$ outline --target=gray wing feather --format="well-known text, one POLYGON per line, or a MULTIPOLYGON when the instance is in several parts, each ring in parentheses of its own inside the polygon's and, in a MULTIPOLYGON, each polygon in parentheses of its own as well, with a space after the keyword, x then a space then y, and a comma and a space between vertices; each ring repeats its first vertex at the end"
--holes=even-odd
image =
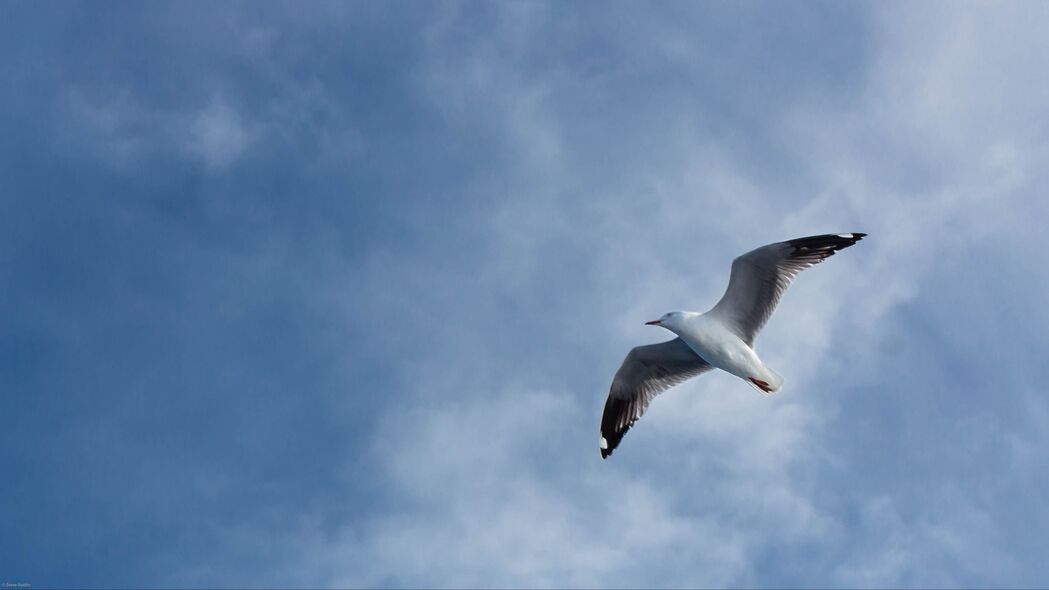
POLYGON ((636 347, 627 355, 613 380, 605 406, 601 423, 602 444, 601 449, 602 458, 608 457, 617 446, 627 431, 643 414, 654 397, 664 391, 712 368, 709 364, 700 357, 680 338, 662 343, 636 347))
POLYGON ((862 239, 867 234, 861 233, 819 235, 766 245, 737 257, 733 262, 728 288, 722 298, 708 313, 718 316, 729 326, 749 345, 753 345, 754 339, 770 317, 782 296, 798 273, 828 258, 838 251, 853 245, 862 239))

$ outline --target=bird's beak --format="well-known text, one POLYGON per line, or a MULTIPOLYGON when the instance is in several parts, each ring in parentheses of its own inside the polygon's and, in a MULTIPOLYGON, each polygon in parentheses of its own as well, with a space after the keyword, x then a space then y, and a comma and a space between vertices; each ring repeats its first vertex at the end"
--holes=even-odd
POLYGON ((661 325, 661 321, 659 320, 655 320, 651 321, 645 322, 645 325, 661 325))

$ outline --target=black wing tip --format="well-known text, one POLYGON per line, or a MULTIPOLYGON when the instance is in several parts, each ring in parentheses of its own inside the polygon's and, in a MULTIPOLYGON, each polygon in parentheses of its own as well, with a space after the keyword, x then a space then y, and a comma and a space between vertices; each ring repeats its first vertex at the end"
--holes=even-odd
POLYGON ((624 436, 634 424, 636 418, 631 419, 624 422, 623 418, 624 414, 636 414, 636 410, 631 401, 619 399, 611 394, 605 406, 600 427, 600 448, 603 459, 611 455, 621 442, 624 436))
POLYGON ((599 447, 602 459, 608 458, 613 452, 621 439, 621 436, 611 435, 608 436, 602 431, 599 447))
POLYGON ((863 239, 868 234, 859 232, 836 234, 824 234, 794 239, 786 242, 797 253, 815 254, 820 251, 826 256, 851 246, 863 239))
POLYGON ((618 446, 626 432, 630 429, 632 424, 627 426, 620 431, 605 432, 601 431, 601 439, 599 447, 602 459, 605 459, 612 455, 614 451, 618 446))

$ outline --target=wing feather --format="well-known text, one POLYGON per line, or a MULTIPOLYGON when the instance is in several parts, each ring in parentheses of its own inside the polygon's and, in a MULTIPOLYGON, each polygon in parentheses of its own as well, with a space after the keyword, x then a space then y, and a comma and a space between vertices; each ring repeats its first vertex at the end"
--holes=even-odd
POLYGON ((601 458, 607 458, 619 444, 624 435, 644 413, 654 397, 664 391, 712 368, 709 364, 700 357, 680 338, 662 343, 636 347, 627 355, 613 380, 601 422, 601 458))
POLYGON ((753 345, 753 341, 775 309, 782 296, 798 273, 830 257, 838 251, 853 245, 865 237, 865 233, 848 233, 813 236, 770 244, 743 254, 733 261, 729 284, 723 297, 708 313, 718 316, 729 326, 749 345, 753 345))

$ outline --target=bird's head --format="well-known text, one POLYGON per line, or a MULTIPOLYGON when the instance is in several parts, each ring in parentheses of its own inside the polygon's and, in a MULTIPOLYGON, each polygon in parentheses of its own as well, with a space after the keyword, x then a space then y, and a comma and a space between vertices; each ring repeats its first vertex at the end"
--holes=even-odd
POLYGON ((649 325, 659 326, 676 333, 683 327, 685 321, 689 318, 699 315, 693 312, 674 311, 664 314, 660 319, 647 322, 644 324, 649 325))

